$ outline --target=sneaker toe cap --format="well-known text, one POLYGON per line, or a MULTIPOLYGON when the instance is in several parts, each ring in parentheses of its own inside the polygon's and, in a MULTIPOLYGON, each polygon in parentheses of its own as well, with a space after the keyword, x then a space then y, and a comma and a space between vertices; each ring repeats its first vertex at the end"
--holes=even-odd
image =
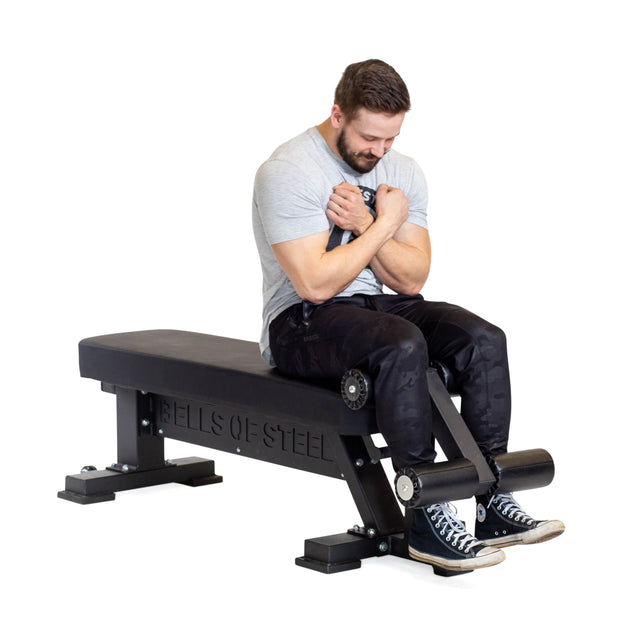
POLYGON ((564 523, 558 520, 541 521, 536 528, 532 530, 532 534, 530 542, 533 543, 543 542, 554 538, 560 535, 565 531, 565 527, 564 523))
POLYGON ((485 546, 476 553, 476 558, 485 560, 493 564, 497 564, 505 560, 506 556, 504 552, 500 548, 489 546, 485 546))

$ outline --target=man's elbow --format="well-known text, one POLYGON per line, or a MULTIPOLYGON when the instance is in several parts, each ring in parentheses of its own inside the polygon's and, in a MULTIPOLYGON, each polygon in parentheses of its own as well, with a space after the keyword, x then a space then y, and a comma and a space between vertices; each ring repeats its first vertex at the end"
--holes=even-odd
POLYGON ((321 304, 325 302, 336 295, 337 292, 327 287, 309 286, 305 286, 301 285, 296 288, 296 292, 300 298, 313 304, 321 304))
POLYGON ((424 283, 421 283, 407 288, 406 293, 405 291, 404 295, 415 296, 421 293, 424 283))
POLYGON ((416 284, 410 285, 403 285, 398 287, 394 289, 398 294, 410 296, 414 296, 420 294, 425 283, 420 284, 416 284))
POLYGON ((309 302, 315 305, 320 305, 329 300, 331 296, 308 296, 302 299, 309 302))
POLYGON ((390 287, 397 293, 403 295, 414 296, 420 294, 427 281, 427 276, 423 277, 423 278, 398 282, 395 287, 390 287))

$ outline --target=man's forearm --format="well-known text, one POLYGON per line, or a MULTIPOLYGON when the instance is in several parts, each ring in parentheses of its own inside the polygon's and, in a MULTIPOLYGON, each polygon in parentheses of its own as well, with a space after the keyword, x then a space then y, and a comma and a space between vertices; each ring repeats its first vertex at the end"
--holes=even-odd
POLYGON ((327 238, 324 233, 278 244, 272 246, 275 255, 299 296, 303 299, 316 303, 321 303, 343 291, 371 261, 383 245, 391 239, 397 229, 393 221, 384 221, 380 220, 369 227, 366 232, 350 243, 336 247, 330 251, 326 251, 327 238))
POLYGON ((328 252, 323 252, 320 259, 316 273, 317 281, 315 289, 316 298, 320 301, 334 296, 349 286, 357 276, 375 257, 382 247, 391 240, 392 232, 387 225, 379 224, 373 224, 367 231, 354 241, 345 245, 341 245, 328 252))
MULTIPOLYGON (((428 231, 421 227, 411 224, 405 224, 398 228, 397 232, 378 249, 369 264, 380 281, 397 293, 411 294, 419 292, 425 284, 430 268, 431 252, 428 231)), ((374 218, 368 211, 359 188, 345 183, 336 186, 330 199, 327 214, 331 221, 341 228, 352 232, 359 238, 368 233, 369 229, 375 225, 374 218)), ((378 220, 401 207, 405 209, 408 216, 408 201, 401 191, 381 184, 376 193, 376 211, 378 220)))
POLYGON ((387 241, 378 251, 371 261, 370 265, 377 278, 385 285, 397 293, 409 295, 414 295, 420 292, 426 281, 430 270, 431 254, 430 245, 427 235, 419 247, 393 238, 387 241))

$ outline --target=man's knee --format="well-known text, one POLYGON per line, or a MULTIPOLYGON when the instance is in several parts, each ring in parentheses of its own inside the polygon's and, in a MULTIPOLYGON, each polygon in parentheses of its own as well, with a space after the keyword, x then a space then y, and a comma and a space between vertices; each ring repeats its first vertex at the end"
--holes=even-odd
POLYGON ((473 335, 473 340, 480 349, 485 357, 489 358, 493 357, 498 358, 502 358, 506 354, 507 348, 507 338, 505 333, 501 328, 486 321, 482 321, 475 328, 473 335))
POLYGON ((372 349, 372 355, 375 359, 382 360, 392 363, 394 367, 407 368, 414 368, 421 365, 426 367, 428 360, 428 350, 427 343, 420 329, 410 322, 397 318, 389 318, 387 322, 383 323, 379 327, 377 346, 372 349))
MULTIPOLYGON (((507 340, 505 332, 499 327, 488 322, 477 316, 470 315, 465 322, 455 330, 450 332, 448 344, 447 343, 447 336, 440 336, 440 341, 446 343, 439 347, 446 356, 443 361, 456 373, 473 372, 477 375, 477 368, 481 363, 483 370, 504 370, 501 375, 508 375, 507 352, 507 340)), ((439 359, 440 350, 432 355, 435 359, 439 359)))

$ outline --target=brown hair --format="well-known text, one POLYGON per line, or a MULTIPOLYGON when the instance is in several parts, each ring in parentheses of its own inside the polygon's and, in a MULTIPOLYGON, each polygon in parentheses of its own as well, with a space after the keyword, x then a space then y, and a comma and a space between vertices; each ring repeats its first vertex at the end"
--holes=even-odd
POLYGON ((390 65, 380 60, 373 59, 351 64, 345 70, 339 83, 336 87, 334 101, 341 109, 347 119, 351 119, 361 107, 373 112, 381 113, 396 114, 409 111, 411 106, 408 90, 404 82, 397 72, 390 65))

